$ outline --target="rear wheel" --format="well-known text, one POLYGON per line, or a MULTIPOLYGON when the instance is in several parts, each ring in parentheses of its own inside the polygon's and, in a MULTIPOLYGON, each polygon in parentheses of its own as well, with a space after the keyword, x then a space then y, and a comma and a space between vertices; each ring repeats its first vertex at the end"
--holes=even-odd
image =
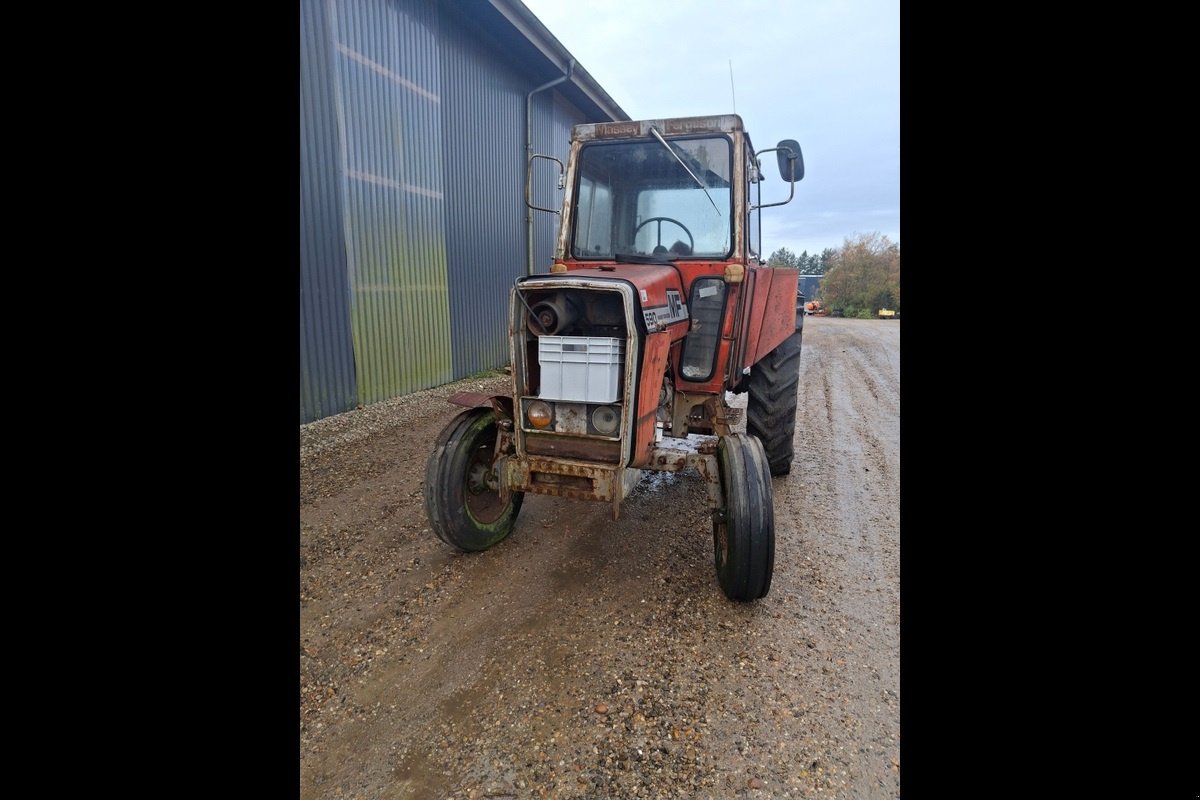
POLYGON ((505 501, 499 493, 493 470, 497 432, 495 412, 491 409, 477 408, 468 410, 457 416, 439 435, 427 464, 424 492, 426 514, 435 533, 443 541, 463 551, 483 551, 504 539, 511 531, 523 501, 524 493, 512 492, 505 501))
POLYGON ((798 396, 798 376, 802 331, 798 330, 752 367, 749 379, 747 406, 747 432, 759 438, 770 467, 770 475, 787 475, 794 457, 794 438, 798 396))
POLYGON ((724 510, 715 513, 713 522, 714 554, 718 582, 728 598, 740 601, 750 601, 766 596, 771 586, 774 560, 774 523, 773 494, 769 468, 760 442, 756 437, 744 434, 721 436, 716 449, 724 510))

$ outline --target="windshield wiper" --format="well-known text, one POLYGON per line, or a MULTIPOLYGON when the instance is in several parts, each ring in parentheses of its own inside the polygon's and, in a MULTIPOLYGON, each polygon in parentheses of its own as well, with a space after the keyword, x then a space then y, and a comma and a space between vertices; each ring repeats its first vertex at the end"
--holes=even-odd
POLYGON ((679 157, 671 146, 661 135, 653 125, 650 129, 651 134, 656 138, 681 165, 703 190, 720 217, 719 208, 707 190, 705 185, 692 171, 683 160, 679 157))

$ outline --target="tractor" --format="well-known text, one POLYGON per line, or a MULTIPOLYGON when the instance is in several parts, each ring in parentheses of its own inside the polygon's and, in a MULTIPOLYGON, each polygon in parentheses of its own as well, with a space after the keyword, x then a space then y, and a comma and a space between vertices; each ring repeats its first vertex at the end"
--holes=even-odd
POLYGON ((730 600, 751 601, 768 595, 775 555, 772 477, 788 474, 793 460, 803 316, 796 269, 768 267, 761 244, 761 209, 790 203, 804 171, 800 146, 792 139, 756 153, 739 115, 575 124, 566 165, 552 156, 532 155, 527 163, 526 206, 561 216, 550 272, 518 277, 510 291, 508 321, 512 395, 456 394, 448 400, 466 408, 439 433, 427 464, 423 501, 432 529, 443 542, 462 551, 483 551, 511 533, 527 493, 610 503, 614 520, 644 471, 696 470, 707 489, 718 583, 730 600), (773 152, 788 199, 762 203, 762 155, 773 152), (559 208, 534 206, 531 188, 535 163, 564 193, 559 208), (733 432, 743 409, 730 407, 726 395, 746 393, 745 432, 733 432))

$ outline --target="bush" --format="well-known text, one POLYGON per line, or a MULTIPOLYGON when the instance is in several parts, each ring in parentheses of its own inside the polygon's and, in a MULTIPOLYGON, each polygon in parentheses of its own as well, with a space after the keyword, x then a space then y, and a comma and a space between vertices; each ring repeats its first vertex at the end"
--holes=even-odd
POLYGON ((857 319, 874 319, 877 315, 868 308, 863 308, 853 305, 847 305, 841 309, 845 317, 857 319))

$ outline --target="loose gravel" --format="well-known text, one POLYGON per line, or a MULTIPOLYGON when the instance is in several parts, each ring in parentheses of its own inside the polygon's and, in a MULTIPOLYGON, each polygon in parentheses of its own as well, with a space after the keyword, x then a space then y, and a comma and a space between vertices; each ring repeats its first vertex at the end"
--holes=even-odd
POLYGON ((422 492, 426 460, 438 431, 460 410, 444 399, 458 391, 508 393, 512 379, 501 371, 301 425, 300 798, 894 798, 900 795, 899 576, 899 322, 809 317, 803 335, 795 459, 791 474, 774 479, 777 551, 770 595, 749 605, 726 601, 714 577, 710 519, 701 482, 695 474, 646 473, 613 522, 607 505, 528 495, 512 536, 483 554, 458 554, 435 538, 423 513, 422 492))

